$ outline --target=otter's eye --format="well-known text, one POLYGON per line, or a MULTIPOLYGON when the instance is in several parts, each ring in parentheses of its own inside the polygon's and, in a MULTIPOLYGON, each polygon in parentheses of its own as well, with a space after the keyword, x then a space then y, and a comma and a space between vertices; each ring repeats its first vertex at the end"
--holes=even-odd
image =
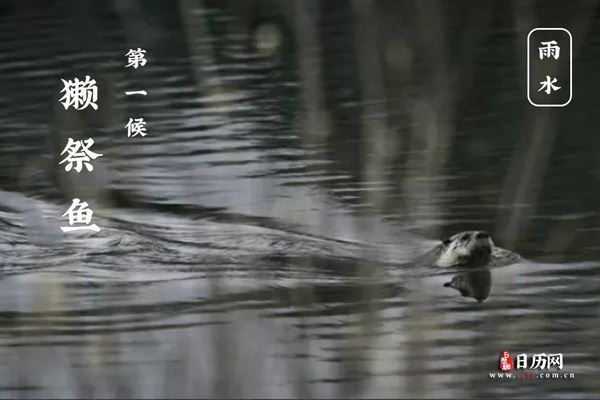
POLYGON ((442 240, 444 241, 442 242, 444 246, 448 246, 452 241, 451 239, 444 239, 446 240, 442 240))
POLYGON ((485 239, 489 238, 489 234, 487 232, 483 231, 479 232, 475 235, 476 239, 485 239))
POLYGON ((463 241, 464 242, 469 240, 469 235, 466 234, 461 237, 461 241, 463 241))

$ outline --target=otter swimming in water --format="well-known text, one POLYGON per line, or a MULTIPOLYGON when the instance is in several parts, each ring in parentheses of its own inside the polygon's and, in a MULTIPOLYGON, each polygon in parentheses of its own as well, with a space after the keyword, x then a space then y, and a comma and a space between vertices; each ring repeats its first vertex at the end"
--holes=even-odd
POLYGON ((450 287, 459 291, 462 296, 471 297, 482 303, 490 294, 492 277, 489 267, 509 265, 518 262, 521 258, 518 254, 494 245, 490 235, 484 231, 466 231, 454 235, 440 243, 436 247, 419 258, 418 262, 422 265, 428 265, 438 267, 459 267, 464 268, 449 281, 444 284, 445 287, 450 287))
POLYGON ((488 265, 507 265, 516 262, 521 256, 508 250, 495 246, 489 234, 484 231, 466 231, 454 235, 447 239, 430 251, 419 258, 418 262, 430 265, 442 267, 462 266, 469 267, 480 267, 488 265))

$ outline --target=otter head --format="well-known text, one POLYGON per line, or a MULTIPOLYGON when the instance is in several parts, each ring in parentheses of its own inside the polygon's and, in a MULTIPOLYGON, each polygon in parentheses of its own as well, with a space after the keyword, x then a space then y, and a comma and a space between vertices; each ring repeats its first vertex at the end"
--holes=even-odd
POLYGON ((444 240, 441 246, 440 254, 436 263, 439 266, 454 266, 458 265, 471 266, 482 266, 488 263, 491 259, 493 243, 488 233, 483 231, 468 231, 460 233, 454 235, 448 239, 444 240))

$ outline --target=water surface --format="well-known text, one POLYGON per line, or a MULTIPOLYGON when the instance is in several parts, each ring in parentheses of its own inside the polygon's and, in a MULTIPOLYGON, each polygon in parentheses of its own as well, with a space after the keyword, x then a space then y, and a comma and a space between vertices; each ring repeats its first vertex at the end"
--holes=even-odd
POLYGON ((600 286, 598 193, 597 80, 600 23, 596 2, 582 2, 577 8, 554 2, 543 10, 528 2, 467 3, 458 10, 439 2, 155 2, 8 2, 0 10, 0 397, 533 397, 595 397, 600 389, 597 378, 600 286), (531 109, 525 98, 524 51, 526 33, 537 24, 566 27, 574 34, 574 101, 564 110, 531 109), (497 243, 525 257, 515 265, 475 271, 410 268, 406 263, 450 234, 469 229, 487 229, 497 243), (512 353, 564 353, 564 371, 575 373, 576 379, 504 381, 490 379, 504 350, 512 353), (99 82, 99 111, 65 110, 59 103, 61 80, 88 74, 99 82), (57 165, 67 138, 95 138, 94 150, 102 153, 92 173, 69 174, 57 165), (89 202, 101 233, 64 236, 58 229, 73 196, 89 202), (138 71, 124 68, 128 48, 146 48, 149 63, 138 71), (129 117, 145 117, 149 136, 128 138, 124 127, 129 117), (443 285, 458 276, 469 296, 443 285), (148 90, 147 97, 127 98, 125 90, 148 90))

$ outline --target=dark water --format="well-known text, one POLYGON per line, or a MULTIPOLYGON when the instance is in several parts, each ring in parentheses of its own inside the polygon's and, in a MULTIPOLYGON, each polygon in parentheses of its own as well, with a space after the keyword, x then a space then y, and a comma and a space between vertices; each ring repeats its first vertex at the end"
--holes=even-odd
POLYGON ((451 7, 445 2, 284 2, 118 1, 107 2, 6 1, 0 7, 0 397, 533 397, 597 397, 599 392, 600 262, 598 88, 600 15, 597 2, 462 2, 451 7), (574 86, 572 103, 564 109, 535 109, 527 103, 524 58, 527 32, 538 25, 570 28, 574 40, 574 86), (511 266, 473 271, 411 268, 405 263, 453 232, 485 228, 498 244, 520 253, 525 259, 511 266), (505 349, 513 354, 564 353, 564 371, 576 373, 574 379, 500 381, 489 377, 505 349), (58 103, 61 81, 88 74, 99 82, 99 111, 65 109, 58 103), (102 153, 92 173, 67 173, 57 164, 68 137, 95 139, 94 151, 102 153), (89 202, 99 234, 64 235, 58 228, 73 196, 89 202), (148 65, 136 70, 124 67, 128 48, 146 48, 148 65), (146 119, 149 136, 128 138, 124 127, 131 116, 146 119), (147 97, 126 97, 125 90, 148 90, 147 97), (453 280, 468 296, 443 284, 453 280))

